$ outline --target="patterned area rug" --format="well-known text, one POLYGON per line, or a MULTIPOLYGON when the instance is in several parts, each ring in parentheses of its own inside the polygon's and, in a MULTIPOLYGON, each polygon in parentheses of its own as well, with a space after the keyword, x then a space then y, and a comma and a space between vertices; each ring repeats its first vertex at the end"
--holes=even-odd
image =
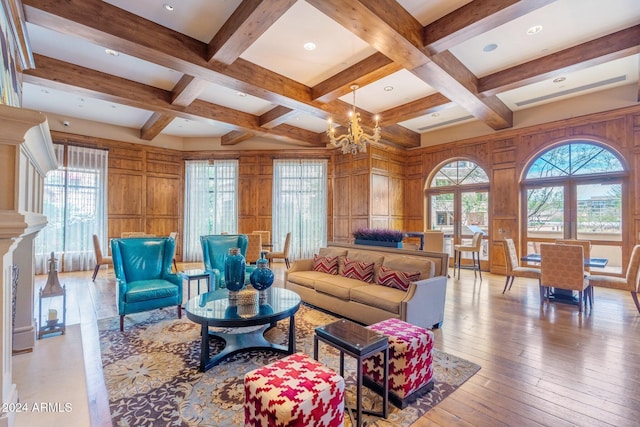
MULTIPOLYGON (((243 379, 246 372, 274 361, 285 355, 266 351, 254 351, 234 356, 204 373, 198 371, 200 348, 200 326, 188 320, 185 316, 179 321, 176 317, 174 308, 127 316, 126 332, 120 333, 118 317, 99 321, 100 341, 104 374, 114 426, 243 426, 243 379)), ((364 426, 408 426, 447 396, 479 370, 479 366, 465 360, 434 349, 434 364, 435 388, 402 410, 390 404, 388 419, 365 415, 364 426)), ((313 355, 313 332, 315 327, 335 321, 336 317, 303 305, 296 315, 297 350, 313 355)), ((346 355, 347 405, 354 405, 355 396, 354 360, 346 355)), ((338 351, 321 343, 320 350, 320 361, 338 372, 338 351)), ((265 333, 269 340, 283 344, 287 343, 288 321, 280 321, 278 326, 265 333)), ((381 398, 364 387, 363 398, 365 408, 376 410, 381 406, 381 398)), ((213 355, 223 349, 223 341, 211 339, 211 351, 213 355)), ((349 416, 345 412, 345 425, 350 426, 349 416)))

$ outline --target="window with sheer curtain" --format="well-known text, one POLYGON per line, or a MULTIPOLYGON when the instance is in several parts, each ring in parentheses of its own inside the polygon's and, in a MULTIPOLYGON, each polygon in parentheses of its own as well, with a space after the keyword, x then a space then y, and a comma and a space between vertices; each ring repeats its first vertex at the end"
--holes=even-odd
POLYGON ((326 246, 327 232, 327 160, 274 160, 273 200, 273 235, 272 239, 275 252, 283 249, 284 241, 287 233, 292 232, 289 255, 291 260, 313 257, 320 247, 326 246))
POLYGON ((200 241, 200 235, 217 234, 224 232, 237 233, 237 204, 238 160, 221 160, 209 161, 196 160, 185 162, 185 227, 183 239, 183 258, 185 262, 191 262, 202 261, 202 251, 200 241))
POLYGON ((107 191, 108 151, 82 147, 66 146, 66 156, 64 145, 53 144, 59 166, 57 170, 48 172, 44 182, 43 212, 49 223, 39 234, 35 241, 36 274, 47 273, 47 260, 52 251, 58 259, 58 271, 76 271, 93 269, 95 265, 95 255, 92 236, 96 233, 103 247, 102 251, 106 253, 107 228, 107 191))

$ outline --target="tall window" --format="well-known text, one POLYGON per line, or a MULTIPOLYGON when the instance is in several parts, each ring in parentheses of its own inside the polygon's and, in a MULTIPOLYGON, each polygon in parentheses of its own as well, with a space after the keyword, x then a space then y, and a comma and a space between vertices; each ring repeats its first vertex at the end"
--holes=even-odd
POLYGON ((626 175, 622 162, 614 153, 599 144, 588 141, 575 141, 548 150, 542 153, 531 162, 525 174, 523 190, 523 201, 526 205, 526 228, 525 232, 528 252, 538 252, 538 244, 559 239, 573 239, 588 240, 592 242, 591 256, 608 258, 607 269, 611 271, 622 271, 622 245, 623 225, 622 208, 624 200, 623 182, 626 175))
POLYGON ((65 146, 55 143, 54 147, 59 166, 57 170, 47 173, 44 184, 43 212, 47 217, 48 223, 35 240, 36 274, 47 272, 47 259, 51 252, 55 252, 61 271, 89 270, 95 266, 95 256, 92 237, 95 233, 105 247, 101 249, 106 253, 107 227, 107 186, 108 152, 104 150, 81 147, 67 146, 65 156, 65 146))
POLYGON ((273 209, 273 241, 275 250, 281 250, 287 233, 292 232, 289 256, 292 260, 311 257, 321 247, 326 246, 327 232, 327 160, 274 160, 273 209))
POLYGON ((185 262, 202 261, 202 251, 200 241, 200 235, 217 234, 224 232, 237 233, 237 204, 238 160, 217 160, 212 162, 206 161, 186 161, 185 166, 185 207, 184 258, 185 262))
MULTIPOLYGON (((489 220, 488 215, 489 193, 489 178, 483 169, 474 162, 465 160, 457 160, 449 163, 440 168, 434 175, 427 189, 429 212, 428 224, 432 230, 442 230, 445 235, 445 250, 453 257, 453 245, 463 243, 470 243, 474 232, 481 231, 488 237, 489 220)), ((480 254, 481 260, 488 260, 488 251, 485 239, 480 254)))

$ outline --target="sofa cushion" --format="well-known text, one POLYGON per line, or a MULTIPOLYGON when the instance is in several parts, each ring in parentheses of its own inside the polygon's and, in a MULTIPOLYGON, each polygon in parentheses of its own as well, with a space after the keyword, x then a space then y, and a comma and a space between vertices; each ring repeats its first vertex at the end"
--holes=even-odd
POLYGON ((409 272, 399 271, 388 268, 383 265, 380 268, 377 283, 380 285, 399 289, 405 291, 409 288, 410 282, 414 282, 420 279, 421 274, 419 271, 409 272))
POLYGON ((374 283, 377 278, 377 273, 384 260, 384 256, 374 252, 359 250, 349 250, 347 255, 340 260, 339 270, 339 274, 343 274, 341 272, 344 266, 344 259, 348 258, 352 260, 362 261, 374 264, 374 275, 372 283, 374 283))
POLYGON ((413 272, 417 271, 420 272, 420 280, 434 277, 435 271, 435 265, 432 261, 428 259, 399 255, 389 255, 384 258, 383 266, 389 269, 398 271, 413 272))
POLYGON ((353 260, 347 256, 344 261, 344 266, 341 275, 348 278, 359 280, 369 283, 373 283, 374 275, 373 276, 374 268, 374 263, 363 261, 353 260))
POLYGON ((373 286, 360 280, 345 277, 338 275, 329 275, 321 273, 317 273, 322 275, 322 277, 317 279, 314 286, 316 291, 327 294, 345 300, 349 300, 351 292, 354 288, 373 286))
POLYGON ((325 273, 314 271, 296 271, 288 274, 287 279, 289 282, 312 289, 314 289, 316 280, 328 275, 325 273))
POLYGON ((406 292, 398 289, 373 284, 373 285, 362 286, 351 289, 350 296, 352 301, 390 312, 396 314, 400 315, 400 302, 406 297, 406 292))
POLYGON ((313 270, 316 271, 334 275, 338 273, 338 257, 336 256, 331 257, 327 256, 314 255, 313 270))

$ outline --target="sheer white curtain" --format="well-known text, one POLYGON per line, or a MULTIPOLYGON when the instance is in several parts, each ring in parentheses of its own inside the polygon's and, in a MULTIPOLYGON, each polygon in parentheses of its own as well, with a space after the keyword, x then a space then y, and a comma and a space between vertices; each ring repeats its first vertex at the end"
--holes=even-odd
POLYGON ((36 274, 47 273, 47 257, 54 251, 59 261, 58 265, 59 271, 68 271, 91 270, 95 265, 95 256, 92 235, 96 234, 99 238, 106 254, 107 225, 108 151, 83 147, 66 146, 66 163, 64 159, 65 147, 56 143, 54 147, 59 166, 57 170, 50 172, 45 179, 43 209, 49 223, 40 233, 35 241, 36 263, 36 274))
POLYGON ((292 232, 289 256, 291 260, 309 258, 321 247, 326 246, 327 226, 327 160, 274 160, 273 200, 273 235, 272 240, 276 251, 282 250, 287 232, 292 232))
POLYGON ((202 261, 202 251, 200 243, 200 235, 217 234, 223 232, 235 233, 237 229, 237 198, 238 160, 217 160, 212 163, 206 160, 185 161, 185 227, 183 235, 183 259, 187 262, 202 261))

